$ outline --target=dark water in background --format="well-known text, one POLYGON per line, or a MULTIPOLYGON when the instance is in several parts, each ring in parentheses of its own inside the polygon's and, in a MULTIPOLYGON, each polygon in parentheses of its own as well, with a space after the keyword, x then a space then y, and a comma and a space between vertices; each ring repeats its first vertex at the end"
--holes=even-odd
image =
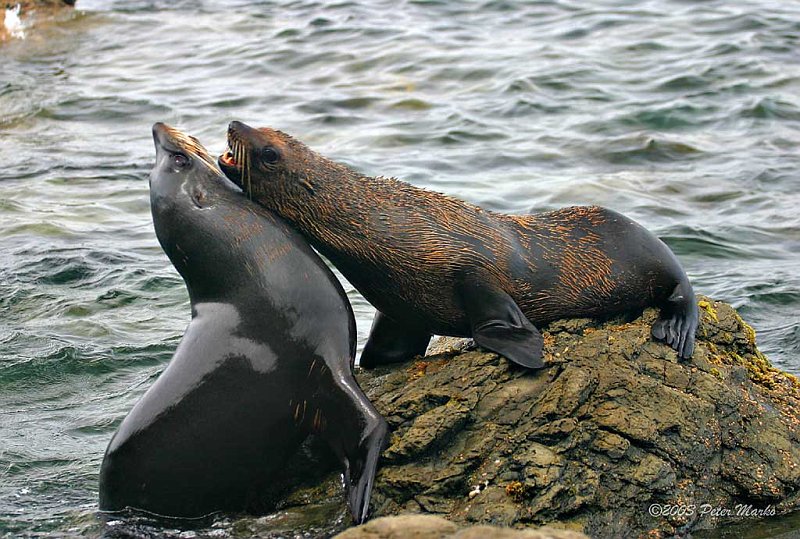
MULTIPOLYGON (((392 175, 499 211, 531 213, 573 204, 602 204, 630 215, 661 236, 681 258, 698 292, 733 303, 756 328, 761 349, 781 368, 800 374, 800 4, 786 1, 609 1, 567 0, 458 2, 398 0, 367 2, 293 0, 197 2, 79 0, 80 13, 67 22, 0 47, 0 534, 78 531, 96 508, 97 474, 105 446, 122 417, 166 365, 189 320, 188 296, 152 232, 146 179, 154 157, 149 125, 163 120, 198 136, 214 153, 223 150, 225 126, 232 119, 284 129, 321 152, 371 174, 392 175)), ((373 311, 349 285, 363 345, 373 311)))

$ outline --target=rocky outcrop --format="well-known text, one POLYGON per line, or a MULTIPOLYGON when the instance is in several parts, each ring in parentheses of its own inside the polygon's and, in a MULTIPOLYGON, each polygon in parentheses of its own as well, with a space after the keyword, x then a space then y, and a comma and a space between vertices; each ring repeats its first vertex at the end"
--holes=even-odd
POLYGON ((76 0, 16 0, 18 1, 4 2, 0 7, 0 43, 15 38, 22 38, 31 27, 44 21, 49 21, 66 9, 74 6, 76 0))
POLYGON ((755 333, 730 306, 701 297, 702 318, 694 358, 682 363, 670 348, 651 339, 649 328, 657 313, 651 309, 635 321, 597 324, 589 320, 558 321, 545 331, 545 351, 550 367, 536 373, 520 369, 495 354, 476 350, 445 351, 405 365, 362 374, 359 382, 393 428, 392 444, 384 453, 373 494, 373 516, 431 512, 458 524, 482 523, 520 528, 555 523, 598 537, 622 537, 650 533, 657 535, 711 527, 733 520, 742 505, 750 518, 794 511, 800 502, 800 433, 798 429, 800 386, 795 378, 772 367, 755 346, 755 333))

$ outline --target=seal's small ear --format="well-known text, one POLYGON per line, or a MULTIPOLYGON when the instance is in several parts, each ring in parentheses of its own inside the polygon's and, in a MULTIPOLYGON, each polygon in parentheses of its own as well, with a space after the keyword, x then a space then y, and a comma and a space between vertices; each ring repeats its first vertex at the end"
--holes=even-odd
POLYGON ((298 180, 299 182, 309 193, 314 194, 315 192, 314 186, 308 178, 304 176, 300 176, 298 180))
POLYGON ((461 288, 461 294, 465 310, 470 320, 473 338, 478 345, 502 355, 511 361, 527 368, 540 369, 546 366, 543 360, 543 337, 537 328, 527 319, 513 299, 504 291, 492 288, 486 284, 465 283, 461 288))
POLYGON ((195 185, 192 191, 191 197, 194 204, 199 208, 205 207, 207 198, 207 194, 204 188, 198 185, 195 185))

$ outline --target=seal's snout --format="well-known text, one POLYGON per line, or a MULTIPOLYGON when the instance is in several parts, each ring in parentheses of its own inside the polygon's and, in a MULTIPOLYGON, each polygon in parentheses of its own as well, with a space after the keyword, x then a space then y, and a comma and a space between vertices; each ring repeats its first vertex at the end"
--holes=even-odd
POLYGON ((241 122, 237 121, 233 121, 229 123, 227 131, 227 137, 229 145, 240 137, 241 132, 246 125, 241 122))
POLYGON ((252 139, 258 130, 242 122, 233 120, 229 124, 227 134, 229 142, 234 141, 246 141, 252 139))
POLYGON ((228 146, 226 150, 218 159, 218 163, 224 172, 233 180, 238 175, 243 163, 246 159, 246 148, 244 143, 245 139, 244 135, 247 131, 253 129, 243 123, 238 121, 233 121, 228 124, 227 137, 228 146))
POLYGON ((152 125, 152 133, 154 141, 156 145, 160 144, 162 136, 166 130, 167 125, 161 122, 158 122, 152 125))
POLYGON ((161 122, 156 122, 152 128, 152 132, 155 145, 157 150, 160 148, 168 149, 177 145, 173 134, 175 130, 166 124, 161 122))

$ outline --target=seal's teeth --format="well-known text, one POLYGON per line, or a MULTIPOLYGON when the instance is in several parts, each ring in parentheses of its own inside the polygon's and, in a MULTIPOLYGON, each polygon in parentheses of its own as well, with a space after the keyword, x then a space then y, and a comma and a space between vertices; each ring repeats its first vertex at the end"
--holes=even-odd
POLYGON ((230 166, 238 166, 238 164, 231 149, 229 147, 222 156, 221 160, 226 164, 230 166))

